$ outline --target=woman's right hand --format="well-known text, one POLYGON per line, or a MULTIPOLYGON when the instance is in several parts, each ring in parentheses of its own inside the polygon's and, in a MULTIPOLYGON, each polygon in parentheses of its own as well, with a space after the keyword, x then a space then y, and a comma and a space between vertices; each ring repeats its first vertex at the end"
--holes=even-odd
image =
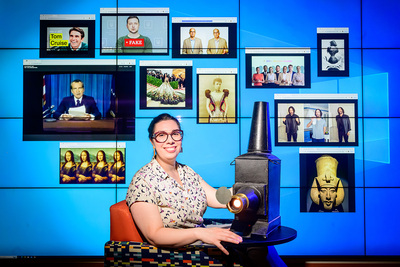
POLYGON ((229 253, 226 249, 226 248, 222 246, 221 241, 237 244, 243 241, 242 237, 232 232, 228 229, 225 229, 216 227, 212 227, 210 228, 196 228, 197 231, 198 229, 198 240, 200 240, 204 242, 205 243, 211 244, 217 246, 221 251, 227 255, 229 255, 229 253))

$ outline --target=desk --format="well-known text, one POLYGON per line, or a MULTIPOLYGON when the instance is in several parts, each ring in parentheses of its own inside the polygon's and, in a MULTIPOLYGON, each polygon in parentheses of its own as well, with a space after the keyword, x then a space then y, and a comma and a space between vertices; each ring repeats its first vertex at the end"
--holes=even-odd
POLYGON ((266 239, 262 240, 256 240, 249 238, 245 238, 242 243, 238 244, 227 243, 229 248, 230 247, 263 247, 272 246, 289 242, 293 240, 297 237, 297 231, 291 228, 283 226, 279 226, 279 227, 270 233, 266 239))
POLYGON ((114 132, 115 126, 114 119, 102 119, 100 120, 87 120, 89 121, 83 120, 59 120, 51 122, 43 121, 43 131, 66 132, 114 132))
POLYGON ((261 265, 264 266, 277 266, 282 267, 287 266, 282 260, 278 254, 274 246, 275 245, 281 244, 289 242, 293 240, 297 237, 297 231, 291 228, 283 226, 279 226, 279 227, 270 233, 266 239, 261 240, 257 240, 249 238, 244 239, 240 244, 236 244, 228 243, 222 244, 228 248, 237 248, 241 249, 246 248, 255 248, 253 247, 259 248, 259 250, 265 249, 267 254, 266 260, 268 265, 261 265))

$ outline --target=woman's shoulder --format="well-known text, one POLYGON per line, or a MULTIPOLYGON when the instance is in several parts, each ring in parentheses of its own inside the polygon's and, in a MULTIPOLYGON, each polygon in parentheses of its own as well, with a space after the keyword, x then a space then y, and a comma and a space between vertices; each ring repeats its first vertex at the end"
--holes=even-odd
POLYGON ((177 163, 180 168, 182 168, 182 170, 189 174, 196 175, 198 175, 192 168, 185 164, 179 163, 177 163))
POLYGON ((158 175, 163 172, 161 167, 154 158, 153 160, 148 163, 142 167, 135 173, 134 178, 136 177, 139 178, 150 177, 158 175))

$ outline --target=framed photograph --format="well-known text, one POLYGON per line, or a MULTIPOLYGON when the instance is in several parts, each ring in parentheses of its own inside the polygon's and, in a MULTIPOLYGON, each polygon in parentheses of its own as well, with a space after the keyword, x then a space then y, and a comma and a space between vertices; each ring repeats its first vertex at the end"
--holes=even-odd
POLYGON ((358 146, 358 94, 275 94, 275 146, 358 146))
POLYGON ((300 148, 300 212, 355 212, 355 165, 354 148, 300 148))
POLYGON ((192 109, 192 83, 192 61, 140 61, 140 109, 192 109))
POLYGON ((318 62, 318 76, 328 76, 332 77, 339 76, 349 77, 349 28, 317 28, 317 40, 318 62))
POLYGON ((100 8, 100 32, 101 36, 100 51, 100 55, 169 55, 169 8, 100 8))
POLYGON ((197 94, 198 103, 197 116, 197 123, 202 124, 223 124, 228 123, 233 124, 237 123, 237 68, 223 68, 219 69, 205 68, 197 68, 197 83, 198 87, 197 94))
POLYGON ((85 15, 67 15, 62 14, 58 15, 40 15, 40 58, 95 58, 95 14, 85 15))
POLYGON ((109 60, 81 59, 72 60, 59 59, 55 60, 24 60, 23 65, 23 140, 29 141, 62 140, 78 141, 91 140, 134 140, 135 135, 135 60, 109 60))
POLYGON ((117 142, 87 143, 83 142, 75 143, 62 143, 60 145, 60 163, 59 184, 125 184, 126 172, 125 166, 126 158, 126 144, 123 142, 117 142))
POLYGON ((246 88, 279 88, 283 89, 298 88, 311 88, 310 59, 310 48, 246 48, 246 88))
POLYGON ((216 17, 186 18, 174 17, 172 20, 172 58, 237 58, 237 17, 216 17))

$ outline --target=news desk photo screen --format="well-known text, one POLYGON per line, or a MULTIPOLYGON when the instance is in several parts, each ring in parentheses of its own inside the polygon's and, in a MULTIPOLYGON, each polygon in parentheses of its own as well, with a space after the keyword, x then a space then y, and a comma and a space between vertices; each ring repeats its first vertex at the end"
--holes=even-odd
POLYGON ((192 109, 192 61, 140 61, 140 109, 192 109))
POLYGON ((169 8, 118 8, 118 10, 114 8, 101 8, 100 12, 101 36, 100 55, 114 55, 118 54, 123 55, 169 55, 169 8))
POLYGON ((95 15, 40 15, 40 58, 95 58, 95 15))
POLYGON ((280 146, 358 146, 358 119, 357 104, 358 98, 357 94, 275 94, 275 145, 280 146))
POLYGON ((77 143, 61 143, 60 144, 60 163, 59 184, 125 184, 126 179, 126 169, 125 165, 126 159, 126 146, 124 142, 106 142, 98 143, 94 142, 90 143, 81 142, 77 143))
POLYGON ((197 83, 198 87, 197 94, 198 101, 197 116, 197 124, 226 124, 228 123, 233 124, 237 123, 237 68, 197 68, 197 83))
POLYGON ((24 60, 24 89, 23 136, 24 140, 115 140, 118 134, 118 140, 134 140, 135 126, 134 120, 135 100, 135 60, 119 60, 117 65, 115 60, 24 60))
POLYGON ((355 212, 355 165, 354 148, 300 148, 300 212, 355 212))
POLYGON ((282 88, 311 88, 310 59, 310 48, 246 48, 246 88, 282 88))
POLYGON ((184 18, 174 17, 172 20, 172 58, 237 58, 237 18, 233 17, 222 17, 214 18, 210 17, 192 18, 184 18))

